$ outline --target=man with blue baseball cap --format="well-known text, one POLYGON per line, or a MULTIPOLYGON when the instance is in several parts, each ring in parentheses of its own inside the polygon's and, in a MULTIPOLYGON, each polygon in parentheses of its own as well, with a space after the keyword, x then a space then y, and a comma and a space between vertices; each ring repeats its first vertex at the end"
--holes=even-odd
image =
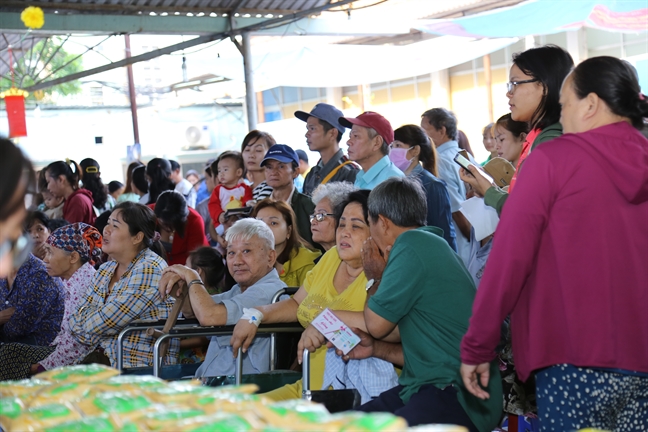
POLYGON ((339 119, 344 114, 334 106, 324 103, 318 103, 310 112, 298 111, 294 113, 295 117, 305 122, 307 127, 306 139, 309 149, 320 153, 320 160, 309 172, 304 181, 303 193, 310 196, 318 185, 334 181, 345 181, 353 183, 360 167, 348 159, 339 146, 345 128, 340 124, 339 119))
POLYGON ((280 201, 284 201, 290 205, 295 213, 296 217, 297 229, 301 237, 314 245, 310 228, 310 215, 314 213, 315 206, 309 197, 297 191, 294 184, 294 180, 299 174, 299 159, 297 154, 290 146, 282 144, 275 144, 269 149, 260 165, 265 168, 266 182, 273 190, 271 198, 280 201))

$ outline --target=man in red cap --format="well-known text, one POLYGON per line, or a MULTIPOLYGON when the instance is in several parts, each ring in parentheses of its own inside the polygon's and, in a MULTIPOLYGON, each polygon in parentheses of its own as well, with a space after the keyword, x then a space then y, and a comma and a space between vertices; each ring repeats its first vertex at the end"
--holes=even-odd
POLYGON ((359 164, 362 170, 357 174, 354 185, 361 189, 372 189, 386 179, 397 176, 401 178, 405 174, 393 164, 388 157, 390 144, 394 141, 394 132, 388 120, 378 113, 367 111, 354 118, 341 117, 339 121, 342 126, 351 129, 350 137, 347 142, 349 159, 359 164))

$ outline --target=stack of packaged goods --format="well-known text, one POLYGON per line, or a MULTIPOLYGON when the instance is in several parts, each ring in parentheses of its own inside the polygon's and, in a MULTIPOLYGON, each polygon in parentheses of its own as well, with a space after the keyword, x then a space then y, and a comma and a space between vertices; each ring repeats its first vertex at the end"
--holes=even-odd
POLYGON ((64 432, 130 431, 262 431, 266 432, 285 431, 402 431, 408 427, 402 418, 388 414, 342 413, 331 415, 322 405, 301 400, 273 402, 253 393, 258 389, 255 385, 220 387, 204 387, 197 380, 168 383, 152 376, 120 376, 118 370, 99 365, 79 365, 47 371, 30 380, 0 382, 0 426, 5 432, 26 431, 64 432))

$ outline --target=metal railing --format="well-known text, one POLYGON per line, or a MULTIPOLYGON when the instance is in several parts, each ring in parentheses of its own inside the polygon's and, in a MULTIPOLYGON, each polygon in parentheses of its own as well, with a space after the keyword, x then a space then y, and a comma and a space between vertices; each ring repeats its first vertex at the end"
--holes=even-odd
MULTIPOLYGON (((160 372, 160 348, 163 342, 168 339, 203 336, 223 336, 233 334, 235 325, 227 326, 201 327, 179 328, 174 328, 167 334, 161 335, 156 341, 153 348, 153 375, 158 377, 160 372)), ((262 324, 258 328, 257 334, 276 333, 297 333, 303 331, 303 327, 298 323, 274 324, 262 324)), ((239 362, 242 357, 238 356, 239 362)))

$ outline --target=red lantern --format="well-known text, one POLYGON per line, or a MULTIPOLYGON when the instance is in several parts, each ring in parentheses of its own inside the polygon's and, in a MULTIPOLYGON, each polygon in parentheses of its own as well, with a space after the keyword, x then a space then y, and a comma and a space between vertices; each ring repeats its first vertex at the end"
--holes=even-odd
POLYGON ((5 101, 9 127, 9 138, 22 137, 27 136, 25 106, 25 97, 29 94, 25 91, 13 87, 7 91, 0 94, 0 97, 4 97, 5 101))

